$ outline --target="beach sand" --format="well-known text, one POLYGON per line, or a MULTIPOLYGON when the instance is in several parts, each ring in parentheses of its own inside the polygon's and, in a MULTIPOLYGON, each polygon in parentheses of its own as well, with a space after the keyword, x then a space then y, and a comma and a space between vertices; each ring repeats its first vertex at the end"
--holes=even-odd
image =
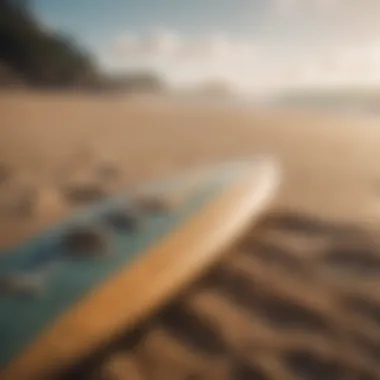
MULTIPOLYGON (((54 199, 53 189, 58 183, 75 178, 84 178, 89 171, 105 163, 115 164, 121 172, 121 180, 113 185, 115 190, 148 179, 159 178, 191 167, 264 153, 274 155, 283 166, 284 182, 274 207, 287 208, 314 213, 327 218, 359 221, 376 225, 380 218, 380 176, 379 163, 380 119, 371 118, 363 119, 319 114, 315 112, 223 107, 210 107, 194 104, 146 101, 140 99, 106 96, 5 94, 0 97, 0 162, 10 167, 19 182, 37 185, 45 194, 41 197, 54 199)), ((47 220, 52 217, 45 209, 40 206, 41 219, 47 220)), ((49 213, 60 218, 66 205, 49 213)))
MULTIPOLYGON (((380 118, 341 116, 308 111, 207 106, 200 104, 146 101, 142 99, 105 96, 26 94, 10 94, 0 96, 0 160, 21 183, 39 187, 39 208, 34 217, 1 218, 1 245, 5 247, 60 219, 71 210, 63 201, 57 185, 69 181, 85 181, 100 166, 116 167, 121 173, 109 190, 114 192, 126 186, 132 187, 142 181, 180 172, 186 168, 259 154, 273 154, 282 165, 284 180, 274 203, 259 225, 254 227, 238 253, 227 255, 222 264, 222 276, 213 274, 195 285, 196 290, 177 301, 152 321, 134 341, 133 351, 114 356, 106 369, 112 372, 108 378, 181 379, 219 378, 240 379, 302 379, 317 373, 322 378, 380 379, 379 290, 380 256, 377 244, 377 232, 380 227, 380 118), (150 375, 140 369, 144 359, 149 361, 150 375), (239 296, 246 292, 252 295, 253 305, 239 296), (228 352, 216 348, 227 344, 228 352), (211 316, 211 326, 202 323, 211 316), (204 333, 211 339, 201 340, 204 333)), ((10 186, 2 195, 9 196, 10 186)))

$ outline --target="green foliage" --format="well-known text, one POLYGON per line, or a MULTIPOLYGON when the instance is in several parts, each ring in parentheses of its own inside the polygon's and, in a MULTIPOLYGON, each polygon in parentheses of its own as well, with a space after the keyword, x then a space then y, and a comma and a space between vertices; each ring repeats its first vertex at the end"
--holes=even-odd
POLYGON ((56 87, 91 84, 97 77, 97 73, 90 57, 77 45, 63 36, 45 32, 34 18, 29 6, 29 2, 25 0, 0 0, 0 63, 8 67, 28 84, 36 86, 51 86, 56 87))
POLYGON ((76 88, 87 89, 91 91, 141 91, 156 92, 162 90, 164 86, 159 77, 152 73, 138 72, 121 75, 106 75, 98 71, 89 55, 79 46, 68 38, 60 34, 46 31, 38 22, 34 16, 28 0, 0 0, 0 86, 17 85, 23 85, 47 88, 76 88))

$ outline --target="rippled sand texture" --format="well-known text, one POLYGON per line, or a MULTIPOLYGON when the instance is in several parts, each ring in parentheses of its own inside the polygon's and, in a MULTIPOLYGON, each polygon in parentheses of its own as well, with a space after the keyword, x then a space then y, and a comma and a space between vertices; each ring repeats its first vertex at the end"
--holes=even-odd
POLYGON ((295 379, 380 379, 380 251, 379 238, 352 225, 330 224, 307 216, 288 212, 269 214, 232 250, 227 253, 224 259, 169 304, 134 330, 121 336, 108 346, 74 368, 62 379, 229 379, 233 380, 258 379, 276 380, 295 379))

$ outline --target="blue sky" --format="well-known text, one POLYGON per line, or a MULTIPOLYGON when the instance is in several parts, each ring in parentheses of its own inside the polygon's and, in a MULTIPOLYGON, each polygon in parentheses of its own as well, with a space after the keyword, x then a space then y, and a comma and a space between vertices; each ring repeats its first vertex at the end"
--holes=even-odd
POLYGON ((76 36, 92 46, 96 47, 100 43, 106 42, 126 31, 141 33, 149 31, 153 28, 163 26, 171 29, 178 30, 187 35, 201 35, 215 31, 222 31, 237 35, 250 36, 267 32, 264 18, 267 7, 271 0, 163 0, 34 0, 35 11, 43 20, 55 27, 76 36))
MULTIPOLYGON (((360 78, 353 74, 360 66, 364 76, 369 75, 367 66, 374 57, 380 58, 380 53, 375 48, 380 43, 380 31, 377 18, 380 13, 380 0, 79 0, 34 0, 34 10, 38 18, 49 27, 69 34, 94 53, 103 67, 107 69, 122 69, 133 65, 149 65, 158 67, 168 74, 181 78, 215 74, 243 84, 247 83, 270 82, 299 81, 300 73, 306 77, 300 81, 320 83, 326 77, 337 79, 337 75, 345 79, 373 81, 374 77, 360 78), (360 49, 361 61, 357 63, 360 49)), ((376 78, 380 77, 376 71, 376 78)))

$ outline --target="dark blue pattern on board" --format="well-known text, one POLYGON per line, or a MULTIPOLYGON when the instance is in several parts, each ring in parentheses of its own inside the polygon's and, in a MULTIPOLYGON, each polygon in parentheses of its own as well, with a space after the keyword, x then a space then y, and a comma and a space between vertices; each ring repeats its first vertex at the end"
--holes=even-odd
MULTIPOLYGON (((182 205, 175 210, 163 215, 153 215, 148 218, 141 230, 124 233, 113 231, 112 255, 88 260, 70 260, 60 247, 60 243, 63 233, 76 225, 97 224, 102 218, 104 212, 118 206, 122 201, 125 206, 125 197, 114 198, 85 212, 80 213, 63 223, 22 244, 11 251, 2 253, 0 261, 0 278, 13 273, 41 276, 44 284, 44 292, 36 298, 24 297, 17 295, 7 295, 0 298, 0 367, 6 365, 25 348, 48 326, 58 317, 78 302, 91 290, 129 264, 148 248, 187 220, 205 204, 226 188, 233 177, 241 177, 246 166, 234 164, 214 172, 213 176, 199 185, 182 205)), ((175 183, 162 183, 158 186, 175 186, 175 183)), ((126 296, 135 289, 125 289, 126 296)))

